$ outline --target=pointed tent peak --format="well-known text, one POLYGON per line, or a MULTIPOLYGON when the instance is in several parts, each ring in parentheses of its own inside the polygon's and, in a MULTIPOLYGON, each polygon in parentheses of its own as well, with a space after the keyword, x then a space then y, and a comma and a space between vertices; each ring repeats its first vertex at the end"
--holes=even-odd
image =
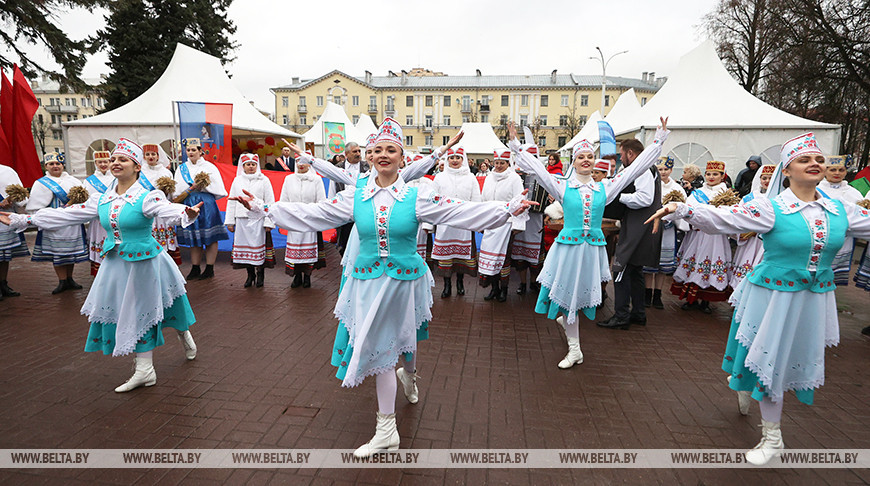
POLYGON ((359 119, 355 126, 358 135, 365 137, 377 132, 378 128, 370 116, 366 114, 362 114, 359 119))
POLYGON ((473 154, 485 154, 491 156, 495 150, 507 150, 507 148, 499 139, 496 135, 490 123, 480 122, 467 122, 462 124, 461 130, 465 134, 458 146, 465 149, 466 153, 473 154))
MULTIPOLYGON (((323 113, 309 130, 304 135, 306 142, 314 143, 316 145, 323 145, 323 122, 343 123, 345 127, 346 142, 354 142, 364 146, 367 136, 372 133, 378 130, 376 126, 372 132, 364 133, 353 124, 342 106, 331 101, 327 101, 323 113)), ((369 122, 373 124, 369 118, 369 122)))
POLYGON ((623 93, 619 97, 611 110, 604 119, 608 122, 616 133, 621 129, 625 120, 629 119, 642 108, 637 99, 637 95, 633 88, 623 93))
POLYGON ((603 119, 598 109, 589 116, 585 125, 581 129, 569 142, 559 149, 559 151, 570 151, 576 143, 581 140, 585 139, 594 144, 599 141, 598 128, 597 122, 603 119))

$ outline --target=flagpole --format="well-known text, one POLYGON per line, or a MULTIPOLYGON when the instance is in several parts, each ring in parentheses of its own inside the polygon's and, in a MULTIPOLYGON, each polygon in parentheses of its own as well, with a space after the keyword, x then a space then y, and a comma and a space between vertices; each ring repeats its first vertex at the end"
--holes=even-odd
POLYGON ((177 102, 172 100, 173 127, 174 136, 172 144, 173 156, 173 160, 176 164, 175 168, 177 169, 177 165, 179 158, 178 150, 179 140, 179 128, 177 122, 177 102))

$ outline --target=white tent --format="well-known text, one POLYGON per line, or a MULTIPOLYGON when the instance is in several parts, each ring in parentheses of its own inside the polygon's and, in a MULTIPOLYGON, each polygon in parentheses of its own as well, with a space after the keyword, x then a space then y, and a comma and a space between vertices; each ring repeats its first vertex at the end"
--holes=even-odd
POLYGON ((482 122, 467 122, 462 124, 461 131, 465 133, 458 146, 464 148, 466 154, 492 158, 494 151, 499 150, 500 152, 508 149, 499 139, 494 132, 491 124, 482 122))
POLYGON ((565 145, 559 149, 559 153, 567 153, 569 156, 575 144, 584 139, 588 140, 592 143, 596 143, 599 138, 599 130, 597 122, 603 119, 597 109, 593 114, 589 116, 586 123, 576 135, 565 145))
MULTIPOLYGON (((358 130, 350 120, 342 106, 331 101, 327 101, 323 112, 311 128, 304 133, 305 142, 315 144, 315 155, 319 157, 324 157, 324 139, 323 126, 324 122, 344 123, 346 142, 355 142, 361 146, 364 147, 366 137, 373 132, 366 132, 358 130)), ((359 122, 363 122, 363 117, 361 117, 359 122)), ((376 126, 373 131, 378 131, 376 126)), ((369 118, 369 122, 373 124, 369 118)))
POLYGON ((729 74, 717 56, 712 41, 706 41, 682 57, 674 73, 654 97, 633 116, 619 122, 622 128, 615 135, 634 133, 645 145, 652 142, 660 116, 669 116, 669 128, 673 131, 665 145, 665 152, 674 155, 678 166, 694 162, 702 167, 709 160, 725 161, 728 173, 736 175, 750 155, 761 153, 766 162, 778 162, 780 144, 788 139, 809 131, 814 131, 821 148, 825 153, 834 153, 839 148, 840 126, 804 119, 768 105, 743 89, 729 74))
POLYGON ((141 143, 152 142, 163 144, 176 138, 174 123, 174 101, 233 103, 233 136, 276 136, 301 139, 301 135, 286 129, 272 122, 247 101, 231 82, 218 58, 178 43, 173 56, 162 76, 143 94, 117 109, 88 118, 64 123, 66 159, 71 161, 70 171, 73 175, 82 176, 86 173, 85 159, 91 155, 88 149, 95 142, 106 139, 111 146, 119 137, 125 137, 141 143))
MULTIPOLYGON (((637 100, 637 96, 633 88, 631 88, 619 97, 611 110, 604 119, 608 122, 613 129, 615 133, 619 133, 624 130, 626 121, 630 122, 631 118, 643 108, 637 100)), ((594 141, 598 141, 598 135, 596 132, 594 141)))
POLYGON ((363 144, 368 136, 378 131, 378 128, 370 116, 366 114, 362 114, 357 122, 354 127, 355 127, 358 136, 364 137, 362 141, 357 143, 363 144))

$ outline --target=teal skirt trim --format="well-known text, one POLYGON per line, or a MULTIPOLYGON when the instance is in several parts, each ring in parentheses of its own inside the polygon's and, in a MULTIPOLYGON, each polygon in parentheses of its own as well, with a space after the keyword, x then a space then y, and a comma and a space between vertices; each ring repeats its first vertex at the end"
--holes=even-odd
MULTIPOLYGON (((353 346, 349 344, 349 333, 343 323, 339 321, 334 343, 331 364, 337 368, 336 378, 343 381, 347 372, 347 365, 351 360, 353 353, 353 346)), ((423 341, 429 339, 429 321, 422 324, 417 330, 417 342, 423 341)), ((405 360, 409 360, 413 358, 413 353, 408 352, 403 354, 405 360)))
MULTIPOLYGON (((552 302, 549 297, 550 289, 544 285, 541 286, 535 308, 535 313, 547 315, 548 319, 554 319, 561 313, 567 317, 570 313, 569 311, 552 302)), ((596 311, 596 307, 589 307, 578 310, 590 320, 595 320, 596 311)))
MULTIPOLYGON (((195 318, 186 294, 175 299, 170 307, 164 310, 164 320, 151 327, 137 342, 135 352, 139 353, 151 351, 165 343, 162 330, 168 327, 182 332, 188 330, 191 325, 195 323, 195 318)), ((111 323, 91 322, 85 348, 86 352, 101 352, 105 355, 112 355, 115 345, 116 324, 111 323)))
MULTIPOLYGON (((722 370, 730 374, 731 378, 728 386, 734 391, 750 391, 754 400, 761 401, 767 394, 764 386, 759 380, 757 375, 745 366, 745 361, 749 350, 736 339, 736 334, 740 325, 733 317, 722 365, 722 370)), ((808 405, 812 405, 814 400, 814 389, 808 390, 793 390, 799 401, 808 405)))

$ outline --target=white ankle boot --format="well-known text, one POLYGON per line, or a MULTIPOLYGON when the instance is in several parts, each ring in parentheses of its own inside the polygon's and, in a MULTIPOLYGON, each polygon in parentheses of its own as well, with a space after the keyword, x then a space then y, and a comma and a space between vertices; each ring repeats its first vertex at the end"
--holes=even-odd
POLYGON ((567 337, 568 347, 568 352, 564 359, 557 366, 562 369, 566 369, 570 368, 576 364, 581 364, 583 361, 583 354, 581 350, 579 338, 567 337))
POLYGON ((779 423, 769 422, 762 419, 762 439, 753 449, 745 453, 746 460, 751 464, 759 466, 767 464, 772 459, 780 455, 784 448, 784 444, 779 423))
POLYGON ((555 319, 557 323, 564 327, 565 325, 565 317, 562 315, 560 315, 555 319))
POLYGON ((752 400, 751 396, 751 392, 747 391, 737 391, 738 403, 738 410, 741 415, 746 416, 749 414, 749 411, 752 400))
POLYGON ((125 383, 115 388, 115 392, 120 393, 130 391, 141 386, 152 386, 156 384, 156 372, 151 358, 136 357, 134 360, 134 373, 125 383))
POLYGON ((375 435, 369 442, 361 446, 354 451, 354 456, 358 458, 367 458, 378 452, 387 450, 392 451, 398 449, 400 440, 396 425, 395 414, 384 414, 377 412, 377 423, 375 435))
POLYGON ((182 344, 185 351, 186 358, 189 360, 195 359, 197 351, 196 345, 189 330, 184 331, 178 331, 178 339, 182 344))
POLYGON ((413 374, 409 374, 401 367, 396 370, 396 374, 403 387, 403 392, 410 404, 416 404, 418 401, 418 389, 416 384, 416 380, 419 376, 414 372, 413 374))

